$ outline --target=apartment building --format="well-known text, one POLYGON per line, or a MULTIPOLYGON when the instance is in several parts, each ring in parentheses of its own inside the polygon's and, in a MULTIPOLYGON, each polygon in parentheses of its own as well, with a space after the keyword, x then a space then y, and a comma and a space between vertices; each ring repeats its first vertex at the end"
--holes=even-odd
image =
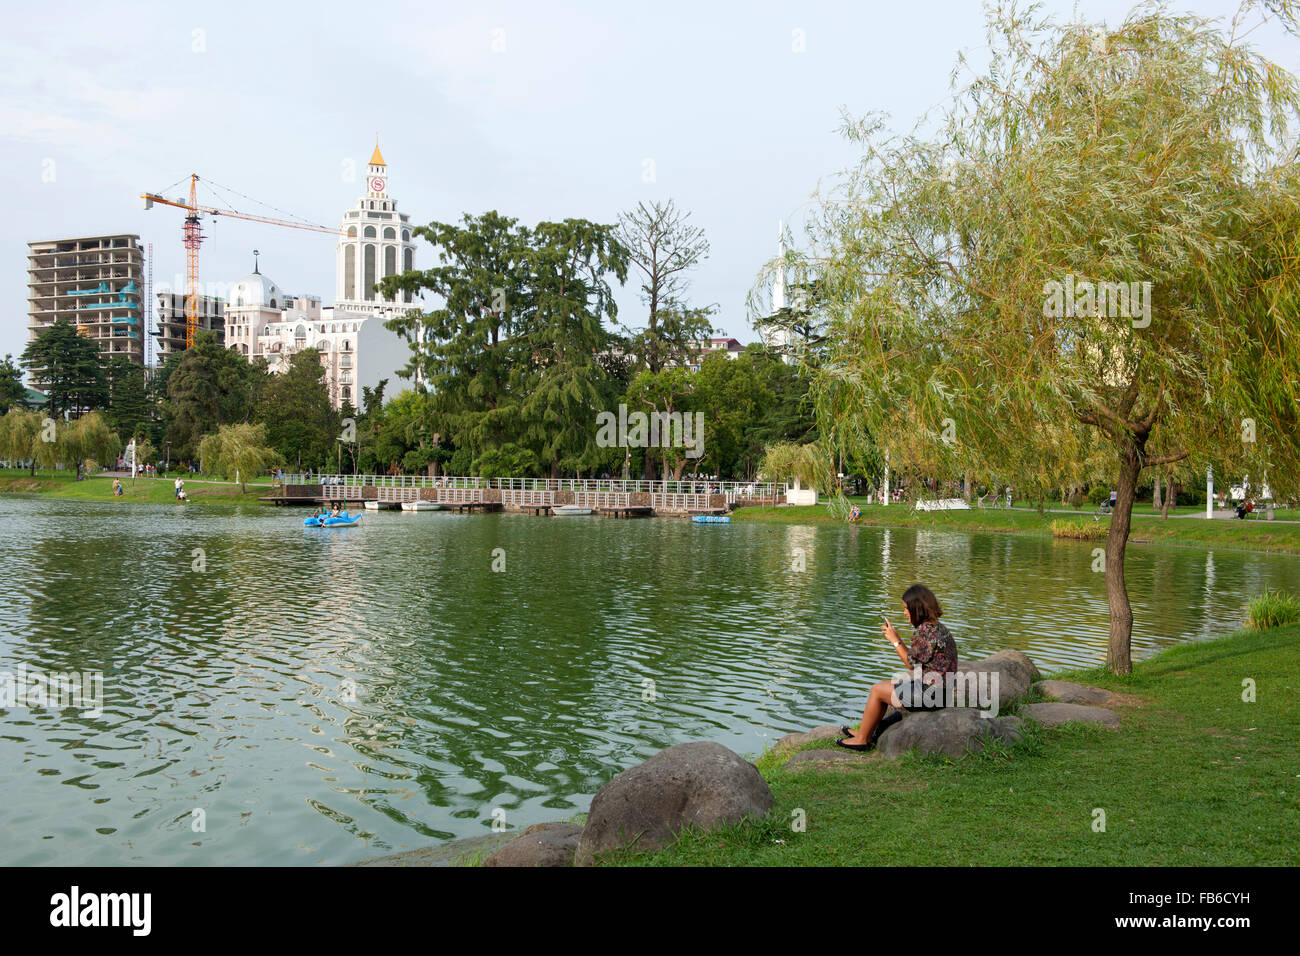
POLYGON ((106 355, 121 355, 140 365, 144 363, 143 273, 144 253, 138 234, 111 235, 29 242, 29 333, 32 340, 57 319, 65 318, 74 324, 80 334, 96 342, 106 355))

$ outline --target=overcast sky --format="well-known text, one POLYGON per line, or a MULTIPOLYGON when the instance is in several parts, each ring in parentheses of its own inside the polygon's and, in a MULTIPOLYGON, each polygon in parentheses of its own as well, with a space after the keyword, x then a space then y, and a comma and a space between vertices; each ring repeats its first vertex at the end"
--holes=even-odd
MULTIPOLYGON (((292 216, 334 227, 359 195, 376 132, 389 167, 389 193, 416 224, 495 209, 527 223, 570 216, 609 222, 641 200, 674 198, 707 233, 713 253, 693 277, 692 300, 717 304, 722 333, 754 341, 743 303, 759 268, 775 251, 778 222, 803 216, 812 191, 855 158, 838 133, 841 112, 884 111, 900 132, 945 98, 959 50, 979 62, 985 43, 983 10, 974 0, 832 3, 609 2, 267 3, 176 4, 119 2, 109 4, 41 2, 8 19, 0 43, 0 147, 12 196, 0 243, 0 291, 9 307, 0 327, 0 353, 20 354, 27 341, 27 241, 128 231, 153 244, 155 283, 184 282, 180 210, 164 207, 142 210, 141 191, 183 192, 176 184, 192 172, 267 205, 233 196, 243 211, 292 216)), ((226 219, 206 223, 200 270, 203 282, 232 283, 251 270, 253 248, 261 250, 261 269, 288 292, 334 298, 334 241, 328 236, 226 219)), ((1046 3, 1061 18, 1120 23, 1132 4, 1107 0, 1046 3)), ((1300 44, 1271 23, 1252 34, 1259 51, 1300 72, 1300 44)), ((1228 18, 1237 3, 1200 0, 1175 8, 1228 18)), ((641 319, 632 281, 618 296, 624 321, 641 319)), ((431 246, 417 246, 417 267, 434 263, 431 246)))

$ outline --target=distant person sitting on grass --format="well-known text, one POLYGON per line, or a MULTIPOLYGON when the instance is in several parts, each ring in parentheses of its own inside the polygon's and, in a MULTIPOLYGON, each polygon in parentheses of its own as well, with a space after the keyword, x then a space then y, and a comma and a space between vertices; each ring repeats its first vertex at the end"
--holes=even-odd
POLYGON ((1247 500, 1237 507, 1236 512, 1236 517, 1243 520, 1254 511, 1254 504, 1252 500, 1247 500))
POLYGON ((921 669, 921 676, 893 681, 880 681, 872 686, 859 729, 854 734, 847 726, 840 728, 845 737, 837 740, 838 745, 850 750, 865 751, 875 748, 882 718, 889 706, 910 710, 937 710, 947 704, 946 674, 956 672, 958 656, 954 640, 944 625, 939 622, 942 611, 935 595, 925 585, 915 584, 905 591, 902 602, 909 620, 915 630, 911 648, 905 649, 892 623, 886 618, 881 627, 882 633, 908 669, 921 669))
POLYGON ((854 504, 851 508, 849 515, 849 521, 857 521, 861 516, 861 510, 858 505, 854 504))
POLYGON ((118 478, 113 478, 113 492, 115 496, 122 496, 124 493, 123 486, 118 478))

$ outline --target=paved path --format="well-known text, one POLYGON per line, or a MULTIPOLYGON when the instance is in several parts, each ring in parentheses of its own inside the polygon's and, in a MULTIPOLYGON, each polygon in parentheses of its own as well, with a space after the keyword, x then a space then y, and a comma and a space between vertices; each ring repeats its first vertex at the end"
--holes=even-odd
MULTIPOLYGON (((1095 516, 1095 510, 1075 509, 1061 509, 1045 508, 1044 513, 1066 514, 1082 517, 1095 516)), ((1193 513, 1175 514, 1169 516, 1169 519, 1182 519, 1205 520, 1204 510, 1193 513)), ((1213 514, 1215 519, 1229 519, 1236 520, 1235 509, 1216 509, 1213 514)), ((1135 511, 1132 514, 1136 517, 1160 517, 1159 512, 1135 511)), ((1255 517, 1243 520, 1268 520, 1262 510, 1255 512, 1255 517)), ((1009 510, 1037 513, 1037 509, 1017 506, 1009 510)), ((1300 523, 1298 520, 1274 518, 1273 523, 1300 523)), ((991 508, 979 509, 974 508, 970 510, 983 510, 987 511, 1008 510, 991 508)))

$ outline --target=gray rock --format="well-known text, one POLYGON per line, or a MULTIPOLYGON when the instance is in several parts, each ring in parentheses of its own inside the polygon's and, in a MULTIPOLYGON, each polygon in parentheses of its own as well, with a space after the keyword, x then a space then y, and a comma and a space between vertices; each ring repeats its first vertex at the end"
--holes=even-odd
MULTIPOLYGON (((978 675, 989 674, 988 680, 994 680, 992 675, 996 674, 999 708, 1004 707, 1013 700, 1028 693, 1034 684, 1041 676, 1032 661, 1022 652, 1015 650, 1003 650, 982 660, 969 662, 963 661, 958 663, 958 676, 971 673, 978 675)), ((977 677, 977 681, 983 682, 985 678, 977 677)))
POLYGON ((1030 704, 1020 708, 1020 713, 1048 727, 1070 722, 1078 722, 1099 724, 1112 729, 1119 729, 1121 725, 1120 717, 1111 710, 1099 707, 1068 703, 1050 702, 1030 704))
POLYGON ((924 754, 943 753, 955 758, 981 750, 989 735, 1010 743, 1020 738, 1020 719, 1016 717, 983 718, 978 710, 967 708, 950 708, 934 711, 912 713, 880 736, 877 748, 882 755, 892 760, 914 749, 924 754))
POLYGON ((598 854, 626 846, 649 851, 669 844, 685 827, 708 830, 727 824, 765 817, 774 808, 773 794, 755 767, 727 748, 712 742, 693 742, 667 748, 645 762, 620 773, 595 794, 578 847, 576 864, 590 865, 598 854))
POLYGON ((1063 703, 1107 706, 1117 697, 1113 692, 1100 688, 1057 680, 1044 680, 1033 684, 1034 689, 1040 691, 1043 695, 1063 703))
POLYGON ((578 825, 559 823, 544 823, 530 826, 519 836, 486 858, 481 864, 485 867, 499 867, 572 866, 583 827, 578 825))
POLYGON ((775 747, 777 749, 796 750, 810 743, 822 740, 837 738, 841 736, 840 725, 821 725, 806 732, 786 734, 777 741, 775 747))
POLYGON ((786 769, 801 765, 846 761, 853 762, 859 762, 863 760, 867 752, 855 752, 840 748, 834 750, 818 749, 804 750, 794 754, 782 767, 786 769))

